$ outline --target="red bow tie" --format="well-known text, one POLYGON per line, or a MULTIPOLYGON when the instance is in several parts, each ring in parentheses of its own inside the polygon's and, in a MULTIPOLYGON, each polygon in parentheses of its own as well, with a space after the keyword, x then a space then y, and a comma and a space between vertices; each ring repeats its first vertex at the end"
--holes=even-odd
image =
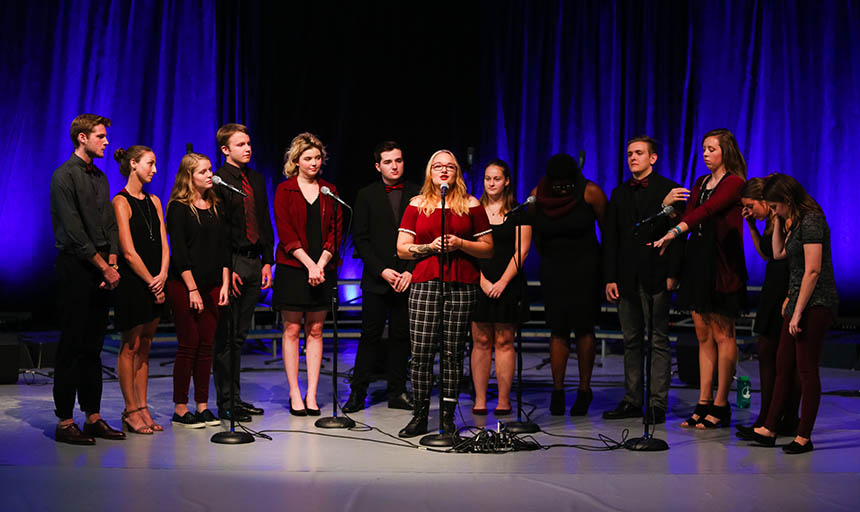
POLYGON ((385 188, 386 193, 389 193, 394 190, 398 190, 403 189, 404 185, 403 183, 397 183, 399 184, 391 185, 386 185, 385 188))
POLYGON ((648 177, 646 177, 641 180, 636 180, 635 178, 631 179, 628 183, 629 186, 635 190, 641 187, 642 188, 647 188, 648 184, 648 177))

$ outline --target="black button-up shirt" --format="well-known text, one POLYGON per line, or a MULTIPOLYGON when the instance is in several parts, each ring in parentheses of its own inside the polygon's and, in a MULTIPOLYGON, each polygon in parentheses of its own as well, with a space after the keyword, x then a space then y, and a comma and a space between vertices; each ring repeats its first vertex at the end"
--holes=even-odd
MULTIPOLYGON (((259 239, 257 243, 257 249, 261 252, 263 264, 274 264, 274 232, 271 222, 269 203, 265 179, 259 172, 248 168, 240 169, 230 164, 226 164, 215 173, 226 182, 242 191, 242 173, 246 173, 249 182, 253 191, 254 197, 259 239)), ((216 187, 216 192, 224 207, 220 209, 225 217, 228 227, 232 250, 237 251, 248 249, 250 243, 246 237, 244 200, 242 196, 231 192, 222 187, 216 187)))
POLYGON ((91 259, 99 249, 109 248, 110 254, 118 254, 119 245, 117 224, 109 195, 109 183, 105 174, 93 165, 89 165, 73 153, 70 158, 53 173, 50 186, 50 208, 56 248, 83 259, 91 259))

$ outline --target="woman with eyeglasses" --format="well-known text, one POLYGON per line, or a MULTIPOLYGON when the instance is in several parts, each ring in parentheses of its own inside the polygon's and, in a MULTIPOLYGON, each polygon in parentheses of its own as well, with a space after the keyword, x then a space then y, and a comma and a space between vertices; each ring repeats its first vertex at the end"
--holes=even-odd
POLYGON ((533 221, 535 245, 541 257, 540 268, 540 281, 545 304, 545 321, 551 331, 550 344, 550 363, 553 381, 553 389, 549 408, 552 415, 563 415, 566 409, 565 378, 570 349, 570 332, 574 330, 578 358, 579 382, 576 400, 569 412, 572 417, 586 415, 594 396, 590 386, 595 357, 595 330, 602 300, 603 285, 600 247, 595 230, 595 221, 602 227, 609 200, 599 186, 584 177, 577 161, 568 154, 557 154, 550 158, 546 166, 546 173, 532 193, 536 198, 533 221))
POLYGON ((437 344, 437 334, 441 331, 441 369, 442 405, 441 416, 442 434, 456 434, 454 418, 464 360, 464 350, 472 313, 476 300, 480 274, 476 259, 492 257, 493 251, 492 232, 486 212, 477 199, 467 193, 461 170, 452 152, 442 149, 433 154, 426 167, 424 183, 419 194, 411 200, 404 213, 399 230, 397 250, 399 258, 418 260, 413 274, 408 303, 412 357, 411 375, 415 407, 412 420, 398 433, 401 438, 413 437, 427 432, 433 367, 437 344), (441 311, 440 259, 443 269, 445 311, 441 311), (442 212, 442 188, 446 190, 446 211, 442 212), (444 214, 446 236, 442 236, 441 223, 444 214))

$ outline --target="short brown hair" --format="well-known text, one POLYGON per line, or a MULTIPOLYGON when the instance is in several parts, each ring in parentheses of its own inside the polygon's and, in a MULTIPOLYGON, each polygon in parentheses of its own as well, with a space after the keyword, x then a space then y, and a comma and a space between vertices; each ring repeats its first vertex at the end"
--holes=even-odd
POLYGON ((384 152, 388 152, 397 149, 403 152, 402 147, 395 141, 388 140, 379 143, 375 147, 373 153, 375 163, 381 163, 382 156, 380 155, 384 152))
POLYGON ((95 127, 99 125, 103 125, 106 127, 111 127, 111 121, 109 118, 93 114, 79 114, 72 122, 70 130, 70 137, 76 149, 79 145, 77 138, 78 133, 83 133, 87 136, 94 131, 95 127))
POLYGON ((632 144, 636 142, 643 142, 647 144, 649 149, 649 154, 657 154, 657 141, 647 135, 643 134, 632 138, 628 140, 626 145, 625 150, 632 144))
POLYGON ((227 146, 229 140, 232 135, 238 132, 244 133, 249 136, 248 131, 246 126, 238 123, 228 123, 219 128, 216 134, 216 138, 219 151, 222 146, 227 146))
POLYGON ((151 148, 143 145, 133 145, 127 149, 119 148, 114 153, 114 158, 120 166, 120 172, 122 176, 127 177, 130 175, 131 169, 130 164, 131 160, 139 162, 144 154, 153 152, 151 148))

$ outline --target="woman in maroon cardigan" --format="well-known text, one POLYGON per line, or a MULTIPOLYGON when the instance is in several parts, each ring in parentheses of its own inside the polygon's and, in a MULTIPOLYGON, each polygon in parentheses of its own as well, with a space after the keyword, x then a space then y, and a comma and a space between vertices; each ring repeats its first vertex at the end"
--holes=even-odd
MULTIPOLYGON (((728 403, 728 395, 737 364, 737 347, 734 321, 745 301, 747 275, 743 249, 740 193, 745 181, 746 165, 735 138, 729 130, 718 129, 707 132, 703 139, 704 162, 711 173, 697 179, 689 197, 693 203, 687 207, 681 222, 652 244, 663 251, 672 240, 689 232, 679 298, 679 305, 691 310, 699 343, 700 396, 696 407, 689 419, 682 423, 681 427, 712 428, 729 426, 732 411, 728 403), (713 397, 713 378, 715 366, 718 374, 717 393, 713 397)), ((687 200, 687 189, 678 188, 670 192, 674 200, 687 200)))
POLYGON ((272 308, 281 311, 284 329, 283 338, 283 359, 290 390, 290 413, 297 416, 320 415, 316 397, 322 357, 322 329, 326 314, 331 305, 332 291, 337 279, 336 267, 339 262, 335 249, 335 221, 339 238, 342 238, 342 218, 340 210, 335 220, 333 199, 320 193, 321 187, 326 186, 336 195, 336 187, 319 178, 326 155, 324 147, 317 137, 309 133, 302 133, 294 138, 285 156, 284 174, 288 179, 277 187, 274 202, 274 211, 279 240, 276 252, 276 273, 273 288, 272 308), (307 370, 307 393, 304 399, 298 384, 299 336, 304 316, 305 346, 307 370))

